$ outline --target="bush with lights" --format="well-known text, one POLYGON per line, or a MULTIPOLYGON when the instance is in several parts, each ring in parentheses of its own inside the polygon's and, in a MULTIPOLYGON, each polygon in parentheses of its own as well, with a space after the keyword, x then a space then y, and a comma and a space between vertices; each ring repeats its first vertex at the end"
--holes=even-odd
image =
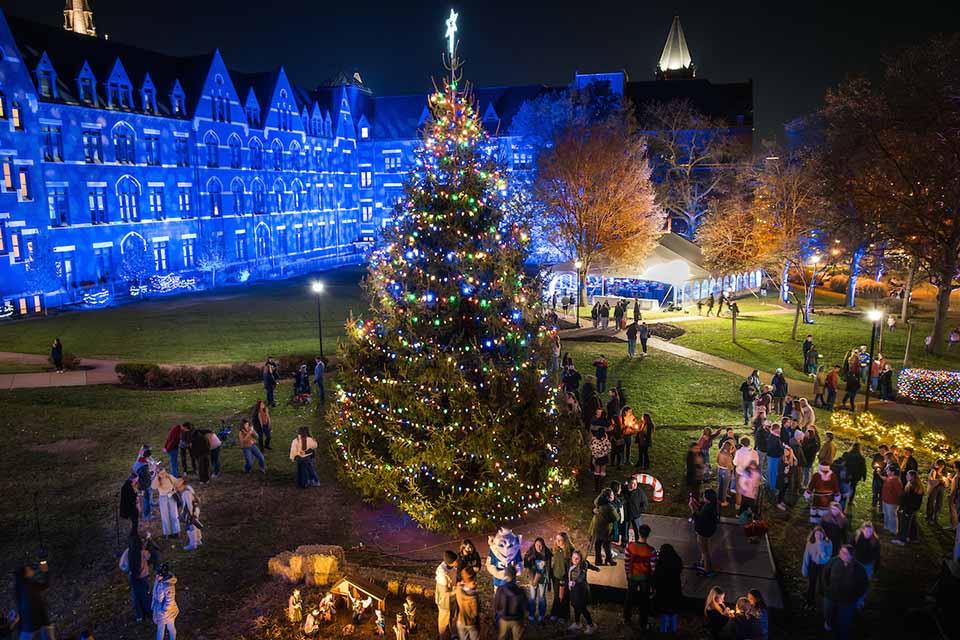
POLYGON ((539 282, 523 273, 529 240, 526 230, 505 218, 506 178, 489 138, 480 125, 469 89, 459 90, 454 79, 429 97, 430 120, 423 131, 416 167, 405 186, 405 197, 384 233, 384 244, 371 258, 365 288, 370 308, 369 318, 347 323, 348 341, 341 351, 341 377, 329 421, 343 473, 368 499, 388 499, 429 529, 482 528, 516 518, 555 502, 574 488, 574 474, 583 451, 578 430, 558 417, 548 368, 554 329, 546 326, 539 300, 539 282))

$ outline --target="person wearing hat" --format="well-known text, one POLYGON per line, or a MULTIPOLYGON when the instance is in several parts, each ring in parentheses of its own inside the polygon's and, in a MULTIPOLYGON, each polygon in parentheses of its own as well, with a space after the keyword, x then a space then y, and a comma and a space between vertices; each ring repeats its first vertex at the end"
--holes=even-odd
POLYGON ((165 634, 169 635, 170 640, 176 640, 176 633, 175 621, 179 613, 179 609, 176 602, 176 587, 177 579, 170 569, 168 564, 164 563, 157 571, 152 600, 152 608, 153 620, 157 627, 157 640, 164 640, 165 634))
POLYGON ((817 471, 812 475, 806 491, 805 498, 810 502, 810 523, 815 525, 820 524, 821 517, 830 511, 831 502, 839 502, 841 495, 840 483, 837 474, 833 472, 830 465, 821 462, 817 471))

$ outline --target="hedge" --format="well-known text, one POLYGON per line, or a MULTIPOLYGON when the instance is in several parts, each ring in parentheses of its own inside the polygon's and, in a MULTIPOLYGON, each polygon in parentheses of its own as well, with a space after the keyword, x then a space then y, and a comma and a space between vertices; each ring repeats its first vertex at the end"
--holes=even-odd
MULTIPOLYGON (((856 291, 858 296, 870 298, 879 298, 889 296, 890 288, 887 283, 877 281, 860 275, 857 279, 856 291)), ((849 279, 847 275, 839 274, 831 277, 828 284, 830 290, 839 293, 846 293, 849 279)))
MULTIPOLYGON (((124 362, 116 365, 115 370, 122 384, 127 386, 154 389, 180 389, 203 388, 246 384, 262 380, 262 364, 239 363, 228 365, 186 366, 164 366, 154 363, 134 363, 124 362)), ((308 356, 293 354, 274 358, 278 363, 281 377, 292 377, 300 364, 306 364, 312 377, 314 358, 312 354, 308 356)), ((333 369, 334 363, 332 358, 326 358, 328 372, 333 369)))

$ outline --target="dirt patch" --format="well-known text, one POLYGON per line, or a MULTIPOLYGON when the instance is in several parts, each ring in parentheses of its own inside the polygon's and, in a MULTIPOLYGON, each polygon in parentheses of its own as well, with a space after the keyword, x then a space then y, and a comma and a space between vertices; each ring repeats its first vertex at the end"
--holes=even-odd
POLYGON ((74 454, 88 451, 98 446, 97 442, 93 440, 85 438, 77 439, 65 439, 42 445, 36 445, 28 447, 30 451, 42 453, 49 453, 59 455, 74 454))
POLYGON ((651 334, 659 338, 666 340, 671 340, 683 335, 686 331, 677 325, 660 322, 649 325, 650 331, 651 334))

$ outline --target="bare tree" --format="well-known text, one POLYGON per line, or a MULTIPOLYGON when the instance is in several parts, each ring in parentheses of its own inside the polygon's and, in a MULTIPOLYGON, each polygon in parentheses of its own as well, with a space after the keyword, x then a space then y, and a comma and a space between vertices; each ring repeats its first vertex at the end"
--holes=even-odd
POLYGON ((665 213, 657 203, 644 139, 633 134, 625 123, 615 119, 589 125, 577 131, 569 130, 558 137, 553 148, 541 155, 535 187, 536 193, 543 206, 542 227, 548 240, 567 260, 580 260, 578 279, 580 290, 578 297, 582 303, 588 269, 602 256, 611 263, 626 266, 638 266, 650 252, 663 230, 665 213))
POLYGON ((211 287, 215 289, 217 273, 224 270, 228 264, 224 243, 222 235, 213 234, 206 238, 202 249, 200 255, 197 260, 197 268, 203 272, 209 272, 211 275, 211 287))
POLYGON ((670 216, 684 220, 691 232, 696 229, 702 216, 710 209, 711 203, 721 195, 733 174, 735 166, 750 150, 729 133, 728 125, 719 119, 706 116, 695 108, 689 100, 682 99, 663 103, 652 103, 644 107, 641 126, 646 133, 658 180, 658 200, 670 216))
POLYGON ((956 219, 960 201, 960 85, 960 34, 935 38, 922 45, 908 49, 888 61, 883 79, 875 84, 863 79, 850 80, 827 94, 825 110, 826 138, 837 154, 847 152, 863 160, 856 163, 846 186, 868 214, 885 242, 910 254, 938 290, 936 312, 932 336, 934 350, 942 349, 952 290, 957 287, 960 264, 960 220, 956 219))

